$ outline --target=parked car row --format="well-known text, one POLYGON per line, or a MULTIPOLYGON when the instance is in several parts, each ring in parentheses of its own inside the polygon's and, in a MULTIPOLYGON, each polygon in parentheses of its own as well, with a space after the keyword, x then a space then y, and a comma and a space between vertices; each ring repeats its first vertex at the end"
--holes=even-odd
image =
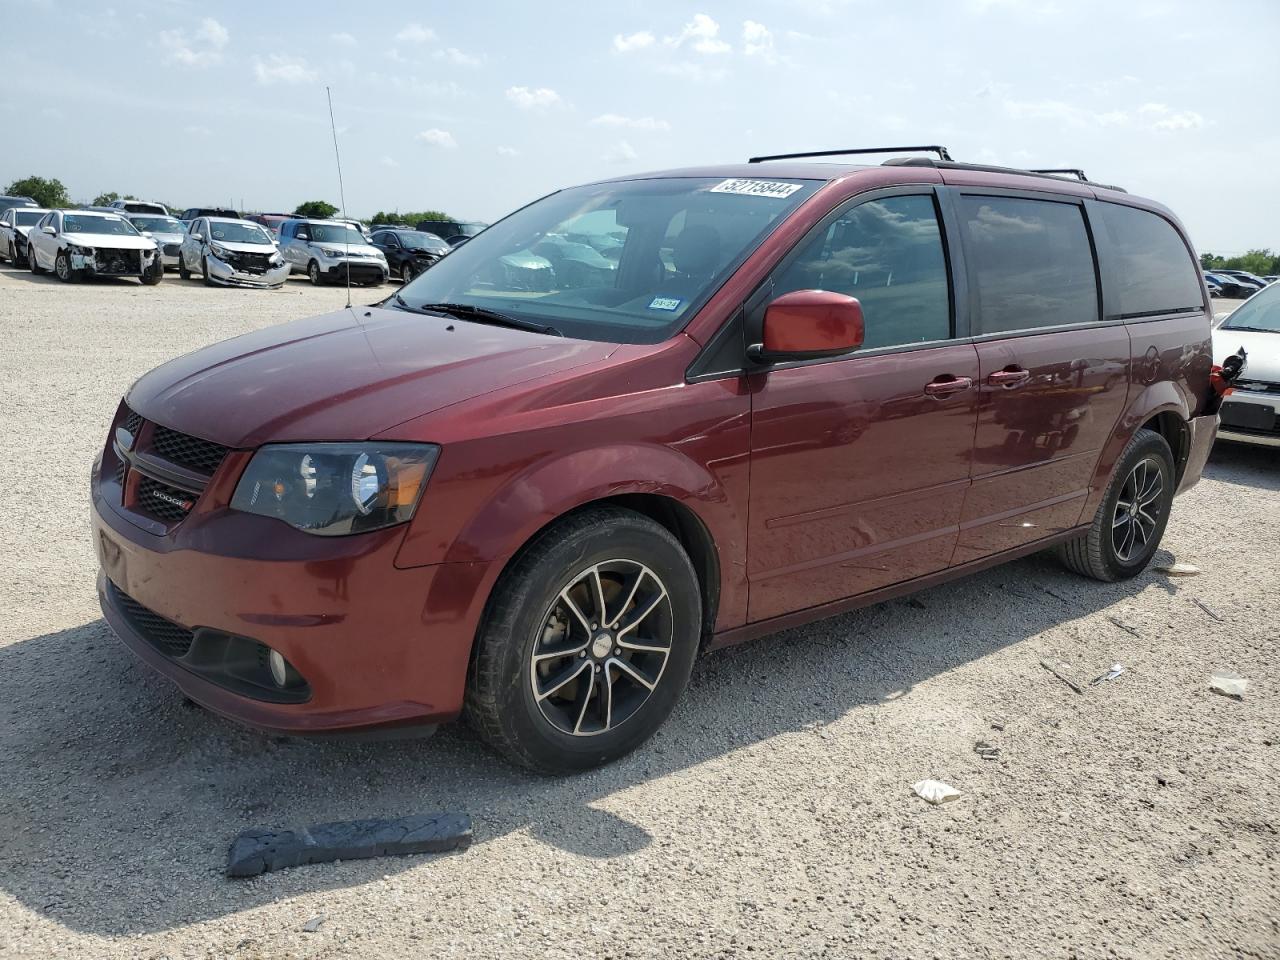
POLYGON ((1204 272, 1205 282, 1212 296, 1239 299, 1247 298, 1277 280, 1278 276, 1260 277, 1243 270, 1227 269, 1217 269, 1204 272))

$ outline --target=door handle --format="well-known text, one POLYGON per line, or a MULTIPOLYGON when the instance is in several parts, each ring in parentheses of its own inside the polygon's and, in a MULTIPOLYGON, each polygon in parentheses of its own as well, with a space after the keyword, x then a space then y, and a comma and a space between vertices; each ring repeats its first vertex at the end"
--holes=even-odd
POLYGON ((1016 369, 1007 369, 993 372, 988 376, 987 383, 993 386, 1012 387, 1027 381, 1030 377, 1030 372, 1024 369, 1018 368, 1016 369))
POLYGON ((974 385, 971 377, 954 377, 948 376, 939 377, 924 386, 924 393, 930 396, 944 396, 970 389, 974 385))

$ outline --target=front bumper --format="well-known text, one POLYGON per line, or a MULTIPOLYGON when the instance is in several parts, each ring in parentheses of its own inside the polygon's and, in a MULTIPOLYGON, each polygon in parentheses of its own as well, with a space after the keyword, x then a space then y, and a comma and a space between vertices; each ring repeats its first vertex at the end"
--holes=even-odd
POLYGON ((105 618, 124 643, 147 664, 174 682, 188 697, 216 713, 256 728, 293 733, 356 732, 375 728, 424 726, 454 719, 461 709, 471 646, 493 572, 489 563, 456 563, 400 569, 394 563, 404 532, 402 527, 345 538, 313 538, 275 521, 199 504, 183 522, 162 535, 142 528, 118 506, 120 487, 95 471, 91 512, 94 543, 100 566, 99 597, 105 618), (307 682, 306 702, 275 702, 165 646, 163 638, 145 631, 119 594, 188 632, 246 638, 280 652, 307 682))
POLYGON ((389 277, 389 268, 386 262, 377 258, 355 257, 346 258, 342 257, 332 258, 319 256, 315 258, 326 280, 345 282, 349 268, 352 283, 369 282, 386 282, 389 277))
POLYGON ((224 284, 251 287, 272 287, 282 285, 288 278, 291 271, 288 262, 283 263, 276 267, 271 267, 260 273, 241 270, 220 260, 213 256, 208 256, 207 261, 210 280, 224 284))
POLYGON ((154 268, 155 258, 161 255, 157 249, 144 250, 95 247, 93 254, 70 253, 70 268, 90 277, 142 277, 148 275, 154 268))
POLYGON ((1222 425, 1218 432, 1218 437, 1227 440, 1265 446, 1280 447, 1280 392, 1269 392, 1265 390, 1246 390, 1236 387, 1225 399, 1220 410, 1222 425))

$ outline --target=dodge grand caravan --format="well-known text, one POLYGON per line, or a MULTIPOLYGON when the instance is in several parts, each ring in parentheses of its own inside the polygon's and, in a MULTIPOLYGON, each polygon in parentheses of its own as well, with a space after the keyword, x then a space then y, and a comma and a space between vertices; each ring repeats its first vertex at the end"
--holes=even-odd
POLYGON ((638 175, 555 192, 495 224, 384 301, 256 332, 175 359, 141 377, 123 398, 92 476, 93 521, 104 615, 131 650, 209 710, 263 729, 301 733, 428 727, 462 715, 511 760, 548 772, 589 768, 637 748, 672 711, 699 652, 858 607, 1051 547, 1078 573, 1108 582, 1139 574, 1157 549, 1176 494, 1197 482, 1217 427, 1210 403, 1210 310, 1195 256, 1177 219, 1161 205, 1086 181, 950 162, 945 156, 854 166, 784 160, 638 175), (584 243, 615 250, 615 270, 561 274, 535 247, 584 243))

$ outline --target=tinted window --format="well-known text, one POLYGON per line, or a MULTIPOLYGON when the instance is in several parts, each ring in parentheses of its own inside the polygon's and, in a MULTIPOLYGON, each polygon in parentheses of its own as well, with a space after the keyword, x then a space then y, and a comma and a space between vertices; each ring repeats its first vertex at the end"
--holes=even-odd
POLYGON ((1011 198, 969 195, 958 198, 966 239, 966 252, 975 278, 979 307, 974 326, 976 333, 991 333, 1098 321, 1097 285, 1090 243, 1080 208, 1073 204, 1011 198))
POLYGON ((801 289, 824 289, 856 297, 862 305, 865 325, 864 349, 947 339, 950 335, 950 298, 945 256, 935 206, 931 196, 902 196, 861 203, 851 208, 806 243, 800 254, 775 279, 775 296, 801 289))
POLYGON ((1101 219, 1110 241, 1115 258, 1115 286, 1119 316, 1139 316, 1202 309, 1203 303, 1196 265, 1181 237, 1169 222, 1150 212, 1118 204, 1100 203, 1101 219))

